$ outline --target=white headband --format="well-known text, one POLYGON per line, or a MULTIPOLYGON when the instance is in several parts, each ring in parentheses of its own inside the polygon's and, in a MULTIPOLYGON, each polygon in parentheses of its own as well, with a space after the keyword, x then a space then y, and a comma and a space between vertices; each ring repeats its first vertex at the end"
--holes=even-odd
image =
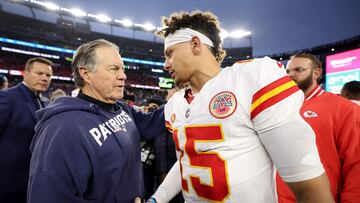
POLYGON ((177 30, 175 33, 171 34, 170 34, 165 38, 164 49, 165 50, 169 47, 176 44, 185 42, 190 41, 195 36, 197 36, 200 40, 200 42, 209 46, 212 47, 214 46, 213 43, 208 37, 201 33, 192 29, 188 28, 184 28, 184 29, 177 30))

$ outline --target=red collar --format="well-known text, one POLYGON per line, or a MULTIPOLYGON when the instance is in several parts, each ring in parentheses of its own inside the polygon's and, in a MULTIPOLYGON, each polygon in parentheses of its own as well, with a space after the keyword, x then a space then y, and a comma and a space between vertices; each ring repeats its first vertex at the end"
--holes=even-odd
POLYGON ((321 87, 322 86, 318 85, 309 93, 309 95, 305 97, 305 101, 309 100, 318 96, 319 96, 325 92, 321 87))

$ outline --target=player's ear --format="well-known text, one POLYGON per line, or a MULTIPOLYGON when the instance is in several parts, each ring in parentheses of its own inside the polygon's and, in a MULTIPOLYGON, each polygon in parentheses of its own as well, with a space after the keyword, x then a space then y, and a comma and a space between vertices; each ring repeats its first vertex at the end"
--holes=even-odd
POLYGON ((201 50, 201 46, 200 39, 196 36, 194 36, 191 40, 191 48, 194 54, 194 55, 198 55, 199 54, 201 50))

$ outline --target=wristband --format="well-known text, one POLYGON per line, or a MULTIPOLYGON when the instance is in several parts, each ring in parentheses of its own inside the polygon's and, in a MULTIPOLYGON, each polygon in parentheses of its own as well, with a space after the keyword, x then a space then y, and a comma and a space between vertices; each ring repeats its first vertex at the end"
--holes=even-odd
POLYGON ((154 197, 150 197, 146 202, 147 203, 157 203, 156 199, 154 197))

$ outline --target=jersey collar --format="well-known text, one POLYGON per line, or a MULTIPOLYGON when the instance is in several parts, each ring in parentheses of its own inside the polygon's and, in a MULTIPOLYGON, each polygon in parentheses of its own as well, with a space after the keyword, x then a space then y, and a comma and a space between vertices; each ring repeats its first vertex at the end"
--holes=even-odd
POLYGON ((317 85, 310 93, 309 95, 305 97, 305 101, 307 101, 318 96, 319 96, 325 92, 321 87, 320 85, 317 85))

